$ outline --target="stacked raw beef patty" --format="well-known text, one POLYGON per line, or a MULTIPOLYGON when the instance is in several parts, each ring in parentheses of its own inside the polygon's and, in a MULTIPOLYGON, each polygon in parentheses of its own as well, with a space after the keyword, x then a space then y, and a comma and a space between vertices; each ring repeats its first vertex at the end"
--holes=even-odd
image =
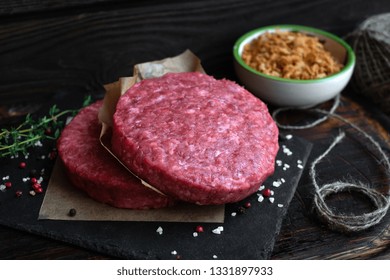
POLYGON ((233 82, 226 80, 217 80, 210 76, 198 73, 169 73, 160 78, 144 80, 131 87, 119 100, 114 117, 112 144, 113 151, 129 169, 146 181, 171 197, 196 204, 221 204, 239 201, 257 191, 261 183, 274 172, 275 157, 278 150, 278 130, 268 111, 266 105, 243 88, 233 82))
POLYGON ((173 199, 147 188, 141 184, 139 180, 132 175, 111 155, 104 148, 100 143, 99 138, 101 127, 98 120, 98 111, 103 102, 99 101, 81 110, 65 128, 62 133, 57 145, 60 158, 63 162, 69 178, 74 185, 85 192, 91 197, 96 200, 120 208, 143 209, 166 207, 173 204, 173 199))

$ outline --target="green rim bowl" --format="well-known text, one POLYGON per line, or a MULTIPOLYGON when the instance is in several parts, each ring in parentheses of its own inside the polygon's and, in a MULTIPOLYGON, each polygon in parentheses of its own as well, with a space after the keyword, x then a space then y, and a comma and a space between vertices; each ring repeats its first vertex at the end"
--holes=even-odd
POLYGON ((276 106, 287 107, 311 107, 332 99, 344 89, 348 83, 352 75, 355 64, 355 55, 351 47, 342 39, 328 32, 310 27, 297 25, 274 25, 260 28, 250 31, 239 38, 234 45, 233 50, 235 70, 238 78, 245 88, 265 102, 276 106), (332 54, 334 58, 344 65, 340 72, 334 74, 323 78, 307 80, 301 80, 281 78, 265 74, 257 71, 249 66, 242 60, 241 56, 244 46, 262 34, 268 32, 275 32, 275 30, 300 32, 318 37, 324 43, 324 47, 332 54))

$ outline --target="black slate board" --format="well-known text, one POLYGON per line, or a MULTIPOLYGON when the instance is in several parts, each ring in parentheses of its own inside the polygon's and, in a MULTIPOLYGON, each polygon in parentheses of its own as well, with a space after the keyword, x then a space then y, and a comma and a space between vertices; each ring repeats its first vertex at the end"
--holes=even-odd
MULTIPOLYGON (((281 148, 278 154, 277 158, 290 165, 289 169, 283 170, 283 166, 277 166, 274 174, 263 184, 274 191, 274 204, 266 198, 262 203, 258 202, 258 194, 253 195, 241 202, 227 205, 224 224, 203 223, 204 232, 195 237, 192 235, 197 224, 190 223, 146 222, 113 222, 36 220, 44 195, 29 196, 29 182, 23 182, 22 178, 28 176, 28 172, 32 168, 39 170, 45 168, 46 177, 50 172, 54 162, 48 159, 40 159, 41 155, 47 153, 48 145, 44 148, 36 148, 27 161, 27 169, 18 169, 18 163, 23 159, 1 159, 0 163, 1 169, 0 180, 8 174, 13 184, 12 188, 0 193, 0 224, 75 245, 119 258, 132 259, 210 259, 214 258, 223 259, 268 259, 271 253, 284 216, 294 193, 303 170, 297 167, 297 160, 302 160, 305 164, 311 149, 311 143, 295 136, 288 140, 283 137, 280 141, 281 148), (272 186, 273 181, 285 178, 285 182, 278 188, 272 186), (239 213, 238 209, 248 202, 252 203, 250 208, 245 208, 245 213, 239 213), (219 226, 224 226, 224 231, 219 235, 211 232, 219 226), (283 151, 282 144, 294 153, 288 157, 283 151), (20 197, 15 197, 15 190, 22 190, 24 194, 20 197), (157 227, 162 227, 163 231, 162 236, 156 232, 157 227), (232 216, 231 212, 237 212, 237 216, 232 216)), ((42 183, 43 189, 47 187, 48 177, 42 183)))

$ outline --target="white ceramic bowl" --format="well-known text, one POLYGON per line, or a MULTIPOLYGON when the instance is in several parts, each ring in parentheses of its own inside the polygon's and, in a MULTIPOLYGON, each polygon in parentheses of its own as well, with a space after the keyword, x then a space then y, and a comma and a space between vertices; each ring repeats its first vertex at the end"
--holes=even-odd
POLYGON ((355 56, 351 47, 342 39, 334 35, 324 31, 310 27, 295 25, 275 25, 260 28, 250 31, 239 38, 236 42, 233 48, 234 61, 236 74, 243 85, 248 90, 265 102, 276 106, 307 107, 313 106, 331 99, 341 92, 346 86, 352 75, 355 64, 355 56), (246 64, 241 57, 244 46, 263 33, 268 32, 274 32, 275 30, 286 31, 295 31, 316 36, 324 43, 324 47, 333 55, 336 60, 344 65, 341 71, 337 73, 323 78, 307 80, 302 80, 281 78, 265 74, 255 70, 246 64))

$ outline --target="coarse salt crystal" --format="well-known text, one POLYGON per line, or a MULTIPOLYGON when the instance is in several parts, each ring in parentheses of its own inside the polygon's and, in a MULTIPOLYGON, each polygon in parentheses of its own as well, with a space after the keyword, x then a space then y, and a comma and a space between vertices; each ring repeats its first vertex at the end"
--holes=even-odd
POLYGON ((303 169, 304 168, 303 165, 299 164, 296 166, 300 169, 303 169))
POLYGON ((274 191, 272 190, 270 191, 271 195, 274 195, 274 191))
POLYGON ((284 145, 282 145, 282 149, 285 154, 289 156, 293 154, 289 148, 288 148, 284 145))
POLYGON ((171 251, 172 256, 173 255, 177 255, 177 251, 176 250, 172 250, 174 251, 171 251))
POLYGON ((224 229, 222 226, 220 226, 212 230, 212 233, 217 234, 221 234, 224 229))
POLYGON ((258 202, 262 202, 264 200, 264 196, 263 196, 260 194, 259 193, 258 202))
POLYGON ((163 230, 161 226, 157 228, 156 232, 160 234, 161 236, 163 234, 163 230))
POLYGON ((285 136, 287 140, 289 140, 293 138, 293 135, 289 134, 285 136))
POLYGON ((278 166, 282 166, 282 164, 283 164, 281 160, 276 160, 277 167, 278 166))
POLYGON ((198 233, 197 232, 193 232, 193 237, 197 237, 198 235, 198 233))
POLYGON ((278 181, 274 181, 272 185, 277 188, 283 183, 279 180, 278 181))
POLYGON ((35 142, 34 145, 34 146, 41 147, 44 145, 40 142, 42 141, 40 141, 39 140, 35 142))
POLYGON ((269 197, 269 201, 272 203, 274 203, 274 197, 269 197))
POLYGON ((219 257, 217 255, 213 255, 213 259, 217 259, 219 257))
POLYGON ((266 186, 262 185, 259 187, 259 191, 261 191, 265 189, 265 187, 266 186))
POLYGON ((285 205, 281 204, 276 205, 280 208, 281 208, 285 205))
POLYGON ((231 215, 232 216, 234 217, 238 214, 236 212, 232 212, 231 215))
POLYGON ((26 178, 22 178, 23 183, 24 182, 26 182, 30 179, 26 178))
POLYGON ((0 186, 0 191, 4 191, 3 192, 6 190, 6 186, 2 184, 0 186))
POLYGON ((285 179, 283 178, 280 179, 282 183, 285 183, 285 179))

